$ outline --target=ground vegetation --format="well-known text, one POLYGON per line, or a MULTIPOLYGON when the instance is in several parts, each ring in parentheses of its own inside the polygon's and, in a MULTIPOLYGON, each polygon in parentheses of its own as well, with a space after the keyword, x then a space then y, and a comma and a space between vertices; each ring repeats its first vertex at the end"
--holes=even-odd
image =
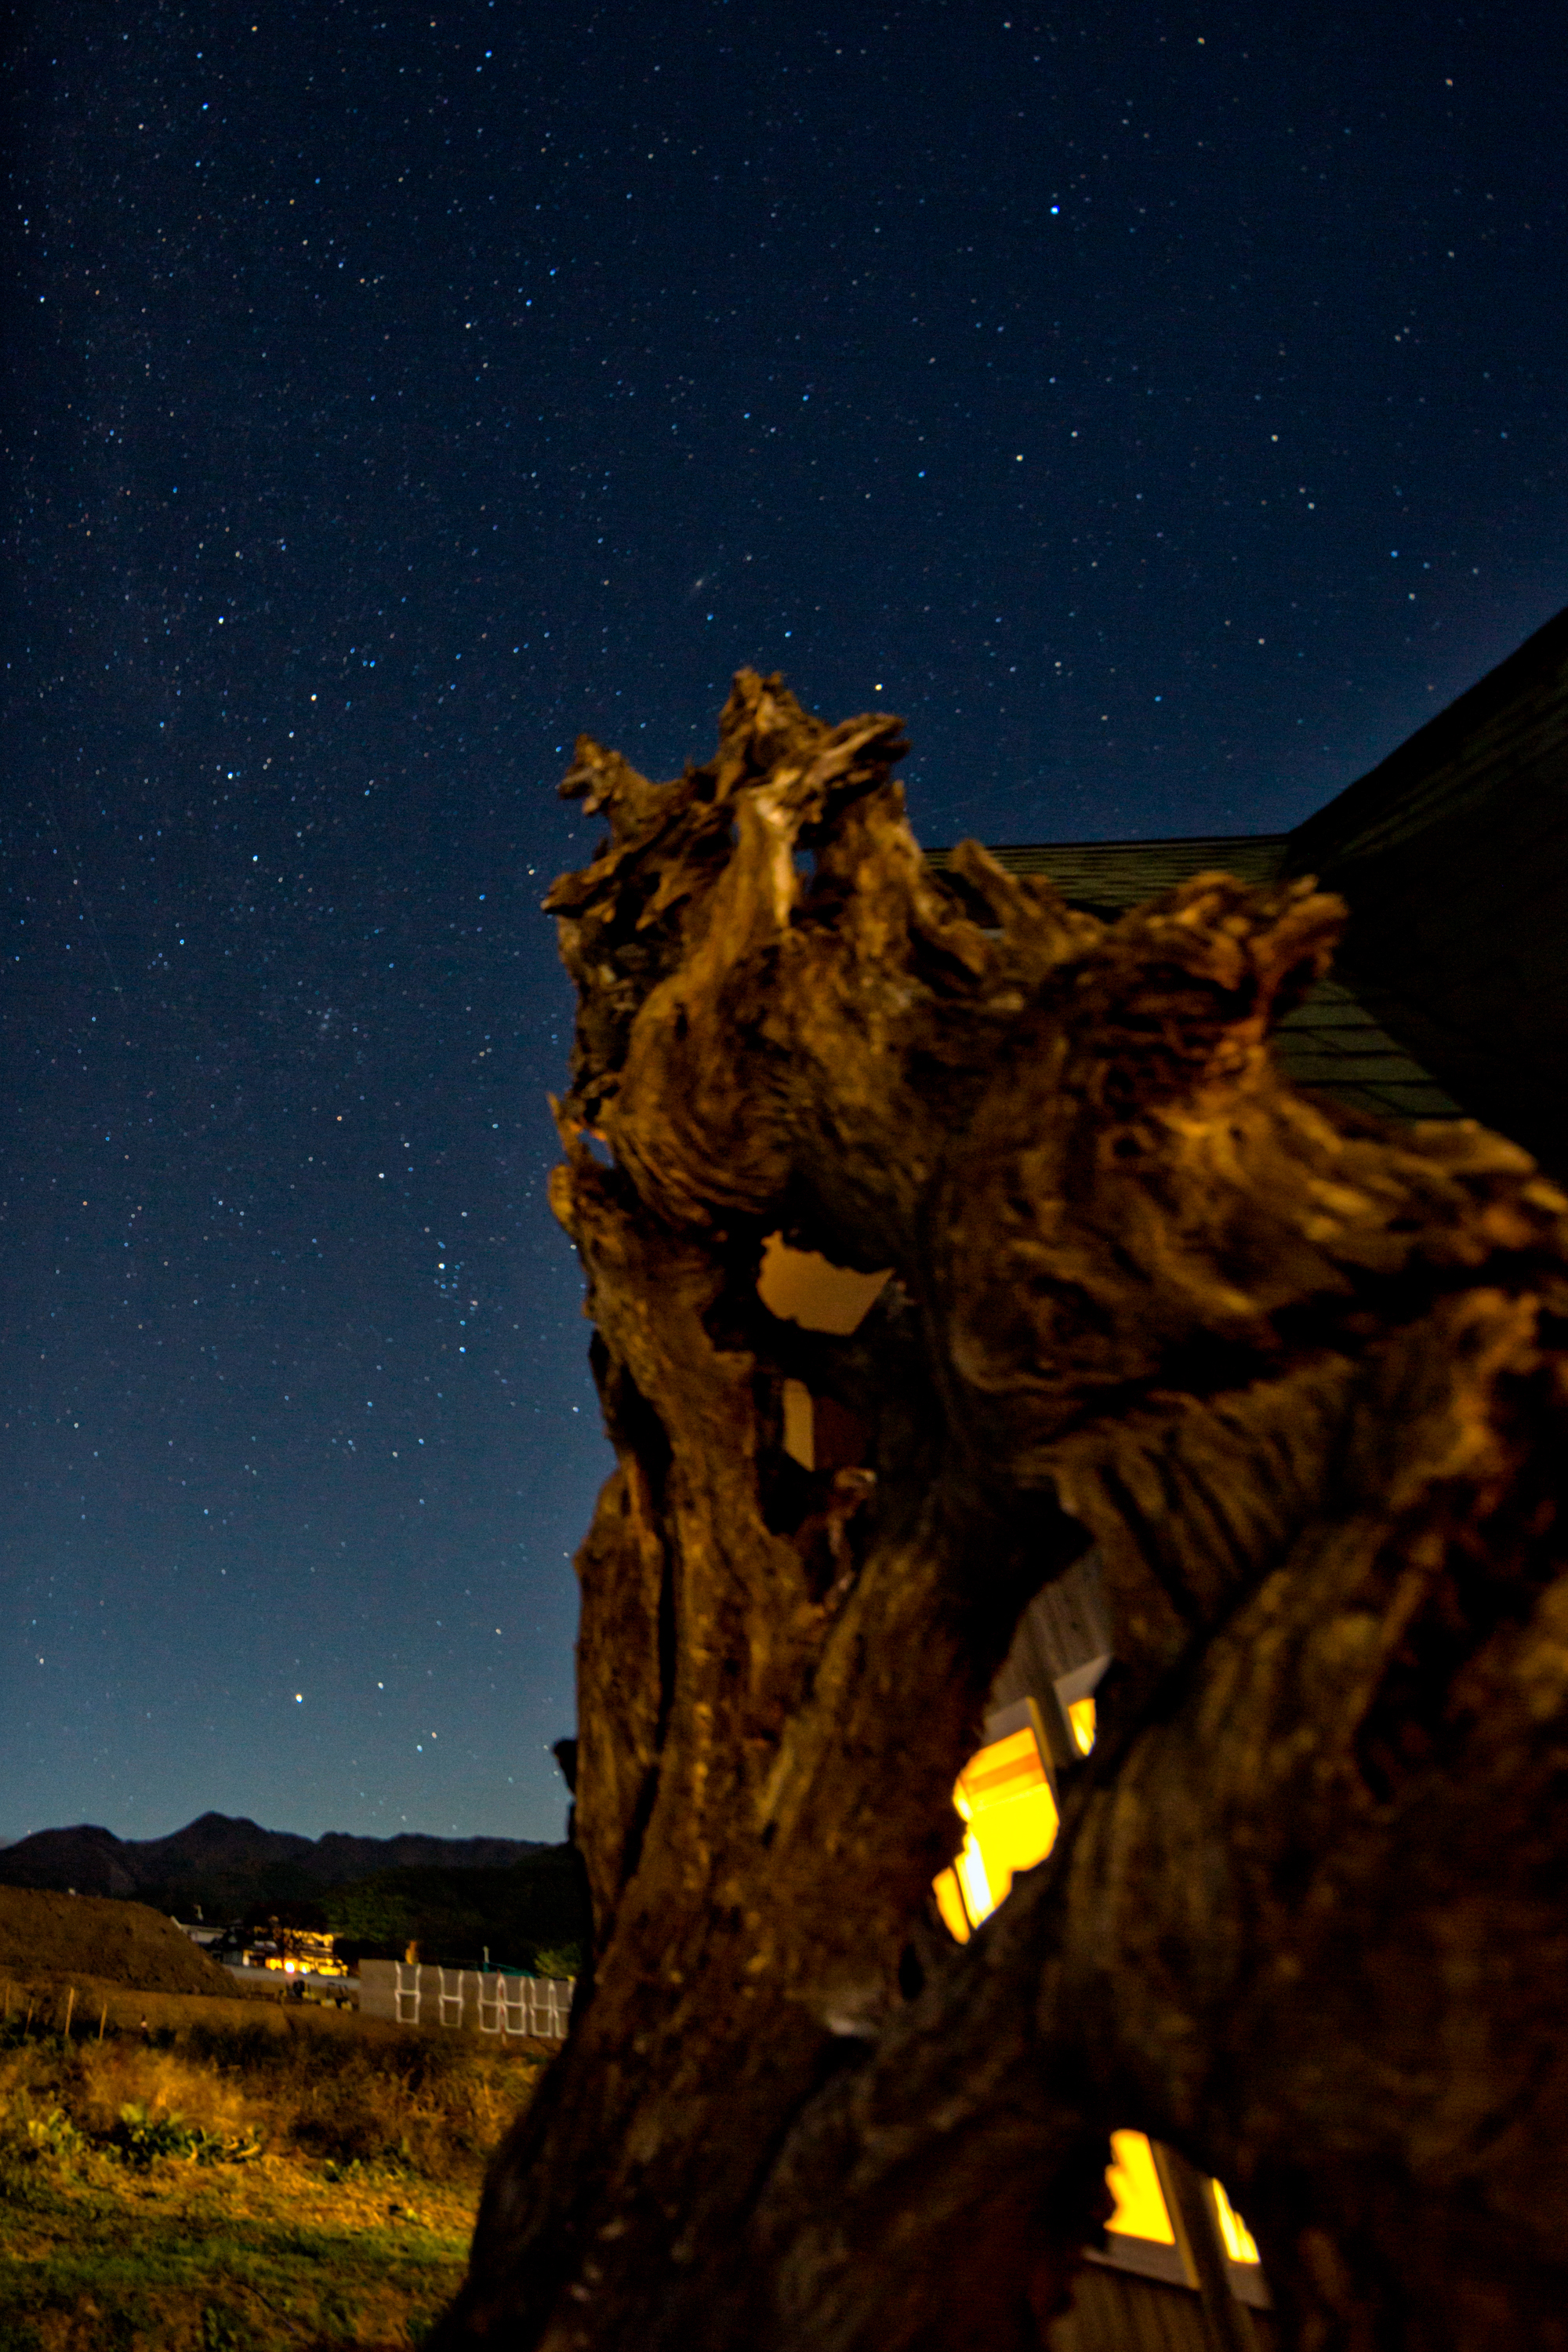
POLYGON ((59 1983, 34 1986, 0 2028, 0 2344, 22 2352, 254 2352, 284 2343, 319 2352, 400 2352, 421 2340, 458 2279, 486 2155, 530 2093, 544 2061, 539 2052, 494 2053, 468 2037, 402 2030, 353 2017, 116 1990, 98 1994, 59 1983))

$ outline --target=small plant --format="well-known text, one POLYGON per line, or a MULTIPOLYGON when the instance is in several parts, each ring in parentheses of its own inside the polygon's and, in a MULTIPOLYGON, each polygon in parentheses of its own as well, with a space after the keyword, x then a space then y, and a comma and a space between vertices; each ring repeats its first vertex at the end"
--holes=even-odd
POLYGON ((582 1972, 583 1956, 582 1948, 574 1942, 539 1949, 535 1955, 535 1969, 542 1978, 562 1979, 574 1979, 582 1972))
POLYGON ((58 2160, 73 2159, 85 2152, 88 2144, 83 2135, 63 2110, 56 2105, 42 2116, 29 2116, 25 2123, 26 2143, 37 2155, 58 2160))
POLYGON ((199 2135, 177 2115, 153 2118, 142 2103, 132 2103, 122 2105, 117 2121, 108 2133, 108 2145, 131 2168, 146 2171, 156 2159, 170 2157, 189 2158, 194 2154, 199 2135))
POLYGON ((204 2164, 247 2162, 260 2155, 260 2144, 254 2132, 234 2135, 213 2133, 186 2122, 179 2114, 153 2117, 142 2103, 129 2103, 121 2107, 118 2120, 108 2135, 108 2147, 133 2169, 147 2170, 158 2158, 174 2158, 204 2164))
POLYGON ((241 2330, 233 2315, 210 2304, 202 2308, 200 2341, 203 2352, 248 2352, 250 2338, 241 2330))

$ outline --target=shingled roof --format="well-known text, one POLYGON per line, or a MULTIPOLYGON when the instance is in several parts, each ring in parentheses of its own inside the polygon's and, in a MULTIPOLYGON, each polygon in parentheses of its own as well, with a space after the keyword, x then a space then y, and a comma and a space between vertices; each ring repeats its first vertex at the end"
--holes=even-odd
MULTIPOLYGON (((1323 1090, 1352 1108, 1402 1120, 1461 1117, 1460 1107, 1405 1048, 1395 1042, 1342 979, 1324 981, 1279 1026, 1276 1046, 1282 1066, 1297 1085, 1323 1090)), ((1203 871, 1222 871, 1249 882, 1268 882, 1281 874, 1289 835, 1180 837, 1143 842, 1004 845, 990 852, 1010 872, 1047 876, 1070 903, 1109 920, 1203 871)), ((940 870, 947 863, 948 850, 931 851, 930 862, 940 870)))
POLYGON ((1338 969, 1363 1003, 1484 1122, 1515 1138, 1561 1173, 1568 1170, 1568 614, 1565 610, 1370 772, 1299 827, 1287 846, 1286 871, 1315 873, 1347 899, 1352 914, 1338 969))
MULTIPOLYGON (((1013 874, 1047 876, 1072 904, 1110 919, 1201 872, 1219 870, 1248 882, 1272 881, 1281 871, 1289 835, 1197 836, 1137 841, 1008 845, 990 847, 990 854, 1013 874)), ((951 852, 944 848, 928 852, 929 862, 939 870, 946 865, 951 852)))
MULTIPOLYGON (((999 845, 990 852, 1011 872, 1049 876, 1071 904, 1110 919, 1199 872, 1219 870, 1253 883, 1310 871, 1346 898, 1352 916, 1336 972, 1280 1025, 1277 1049, 1290 1077, 1359 1109, 1403 1120, 1474 1116, 1514 1137, 1559 1171, 1568 1165, 1568 610, 1291 835, 1179 837, 1161 840, 999 845)), ((939 870, 951 853, 928 853, 939 870)))

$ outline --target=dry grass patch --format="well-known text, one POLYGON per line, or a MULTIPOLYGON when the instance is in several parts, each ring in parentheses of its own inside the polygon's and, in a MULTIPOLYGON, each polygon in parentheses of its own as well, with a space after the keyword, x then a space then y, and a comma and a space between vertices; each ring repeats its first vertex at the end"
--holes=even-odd
POLYGON ((494 2051, 468 2037, 409 2032, 343 2012, 308 2013, 168 1998, 139 2004, 132 2027, 89 2007, 85 2037, 0 2030, 0 2344, 25 2352, 247 2352, 282 2344, 324 2352, 416 2344, 459 2282, 487 2154, 530 2094, 543 2062, 537 2054, 494 2051))

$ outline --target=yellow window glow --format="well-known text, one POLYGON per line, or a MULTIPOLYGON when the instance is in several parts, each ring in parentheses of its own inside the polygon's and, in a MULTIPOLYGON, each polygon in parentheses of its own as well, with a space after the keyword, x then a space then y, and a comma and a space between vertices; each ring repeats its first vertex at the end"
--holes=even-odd
POLYGON ((967 1915, 976 1926, 994 1910, 996 1899, 983 1852, 976 1839, 973 1827, 966 1831, 963 1847, 953 1866, 967 1915))
POLYGON ((1095 1697, 1089 1696, 1071 1702, 1067 1710, 1074 1742, 1082 1755, 1089 1755, 1095 1743, 1097 1726, 1095 1697))
POLYGON ((783 1444, 784 1452, 809 1472, 816 1468, 814 1400, 805 1383, 792 1378, 783 1383, 783 1444))
POLYGON ((889 1268, 868 1274, 837 1266, 817 1253, 795 1249, 784 1243, 781 1232, 766 1237, 757 1284, 758 1294, 768 1311, 779 1318, 796 1320, 803 1328, 846 1336, 854 1332, 889 1278, 889 1268))
POLYGON ((1113 2160, 1105 2176, 1115 2200, 1115 2210, 1105 2225, 1108 2231, 1170 2246, 1175 2243, 1174 2232, 1157 2173, 1149 2139, 1142 2133, 1121 2130, 1111 2134, 1113 2160))
POLYGON ((962 1773, 955 1798, 960 1811, 968 1815, 972 1838, 982 1858, 989 1898, 983 1917, 1007 1896, 1016 1872, 1033 1867, 1048 1853, 1055 1841, 1059 1817, 1034 1731, 1026 1727, 981 1749, 962 1773))
POLYGON ((961 1775, 954 1790, 954 1807, 966 1825, 963 1849, 950 1870, 932 1882, 942 1917, 960 1942, 1007 1896, 1016 1872, 1033 1867, 1050 1852, 1059 1817, 1034 1729, 1026 1727, 979 1749, 961 1775), (957 1907, 964 1914, 963 1933, 953 1922, 957 1907))
POLYGON ((1260 2264, 1260 2255, 1255 2241, 1231 2203, 1222 2184, 1215 2179, 1211 2183, 1221 2233, 1229 2260, 1239 2264, 1260 2264))
POLYGON ((960 1775, 959 1788, 967 1801, 968 1816, 973 1819, 981 1811, 1042 1783, 1046 1777, 1034 1731, 1026 1727, 979 1749, 960 1775))
POLYGON ((952 1867, 942 1872, 932 1883, 942 1919, 957 1943, 966 1943, 972 1932, 970 1920, 964 1904, 955 1870, 952 1867))

